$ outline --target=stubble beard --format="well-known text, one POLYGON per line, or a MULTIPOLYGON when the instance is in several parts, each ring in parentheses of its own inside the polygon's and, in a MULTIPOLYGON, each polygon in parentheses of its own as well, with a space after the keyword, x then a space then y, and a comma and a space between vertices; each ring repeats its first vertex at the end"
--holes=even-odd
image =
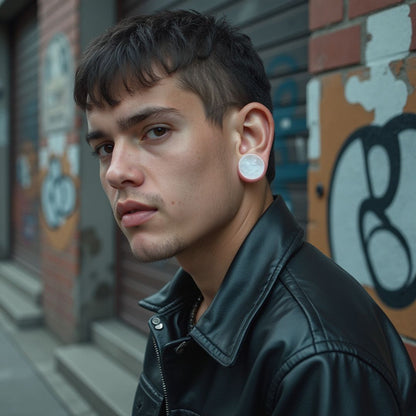
POLYGON ((154 262, 167 259, 175 256, 184 250, 185 244, 178 238, 171 237, 171 238, 160 243, 138 244, 137 242, 129 241, 131 250, 134 256, 139 262, 146 263, 154 262))
MULTIPOLYGON (((135 241, 136 239, 134 235, 129 235, 129 231, 124 228, 116 218, 119 227, 129 243, 133 255, 139 262, 148 263, 167 259, 175 256, 185 248, 184 242, 177 236, 171 236, 163 241, 151 242, 143 242, 135 241)), ((164 206, 164 201, 158 194, 146 194, 136 193, 132 199, 140 200, 147 204, 147 205, 157 207, 160 211, 164 206)), ((113 212, 116 212, 115 205, 114 203, 113 212)), ((116 202, 119 198, 119 194, 115 200, 116 202)))

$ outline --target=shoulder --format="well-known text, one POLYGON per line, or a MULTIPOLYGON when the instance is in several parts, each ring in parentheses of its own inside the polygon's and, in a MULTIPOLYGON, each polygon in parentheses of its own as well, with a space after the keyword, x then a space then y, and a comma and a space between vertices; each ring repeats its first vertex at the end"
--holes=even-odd
POLYGON ((279 282, 281 289, 291 301, 287 304, 293 309, 298 311, 298 318, 307 323, 313 343, 332 342, 338 342, 348 345, 355 345, 358 349, 370 352, 384 361, 384 350, 386 346, 386 339, 396 338, 397 334, 387 317, 359 283, 341 267, 310 244, 305 243, 302 247, 289 261, 280 276, 279 282))
MULTIPOLYGON (((259 323, 260 328, 270 322, 274 322, 273 326, 269 325, 266 338, 269 346, 278 352, 269 392, 274 401, 279 395, 292 394, 292 399, 296 394, 305 395, 324 394, 326 398, 333 393, 337 395, 344 391, 356 400, 361 394, 359 389, 368 389, 368 394, 373 397, 382 394, 392 408, 398 409, 415 388, 414 374, 400 338, 387 318, 358 282, 331 260, 309 244, 304 244, 287 263, 280 274, 259 323)), ((362 414, 353 412, 348 414, 362 414)), ((315 414, 328 414, 324 412, 315 414)), ((343 414, 335 412, 331 414, 343 414)))
POLYGON ((375 366, 362 355, 337 350, 333 348, 328 348, 317 353, 311 350, 295 357, 278 371, 270 385, 267 406, 271 414, 289 414, 293 416, 307 414, 324 416, 337 415, 374 416, 387 415, 392 416, 407 415, 405 408, 406 404, 387 373, 380 367, 375 366))

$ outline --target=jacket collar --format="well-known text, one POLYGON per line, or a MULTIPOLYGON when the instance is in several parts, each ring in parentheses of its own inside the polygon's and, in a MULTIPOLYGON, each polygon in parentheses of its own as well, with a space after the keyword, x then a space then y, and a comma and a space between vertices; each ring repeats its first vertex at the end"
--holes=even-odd
MULTIPOLYGON (((222 365, 229 366, 234 363, 243 340, 254 318, 270 292, 278 277, 280 272, 290 257, 301 245, 303 241, 303 231, 287 208, 281 197, 277 197, 273 204, 268 208, 253 228, 240 248, 230 267, 216 296, 210 306, 193 329, 190 334, 202 348, 222 365)), ((180 303, 196 297, 199 292, 191 277, 187 273, 180 269, 171 282, 156 294, 139 303, 144 307, 159 313, 169 310, 180 303)))

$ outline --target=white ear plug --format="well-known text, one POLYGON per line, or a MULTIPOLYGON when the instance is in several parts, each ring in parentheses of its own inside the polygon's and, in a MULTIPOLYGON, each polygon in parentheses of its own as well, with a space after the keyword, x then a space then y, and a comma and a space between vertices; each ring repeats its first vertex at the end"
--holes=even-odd
POLYGON ((264 173, 265 168, 265 164, 262 158, 255 154, 244 154, 240 159, 238 165, 239 172, 241 176, 245 179, 250 181, 254 181, 261 178, 264 173))

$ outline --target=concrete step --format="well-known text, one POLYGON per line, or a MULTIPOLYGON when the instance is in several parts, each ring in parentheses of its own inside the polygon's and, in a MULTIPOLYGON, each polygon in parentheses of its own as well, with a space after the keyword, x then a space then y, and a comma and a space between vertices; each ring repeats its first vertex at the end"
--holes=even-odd
POLYGON ((147 337, 139 333, 127 325, 115 319, 95 322, 92 327, 93 340, 97 346, 135 376, 138 377, 142 369, 143 362, 147 339, 147 337))
MULTIPOLYGON (((4 331, 17 348, 25 357, 48 388, 60 402, 64 405, 68 412, 66 416, 100 416, 92 410, 91 406, 57 370, 55 366, 54 351, 63 344, 44 326, 40 326, 33 328, 17 328, 7 315, 0 310, 0 332, 4 331)), ((18 409, 3 412, 2 401, 0 398, 0 414, 9 415, 14 414, 17 416, 18 409)), ((5 380, 1 376, 4 369, 0 367, 0 385, 8 389, 4 384, 5 380)), ((27 380, 22 380, 22 389, 28 388, 27 380)), ((41 414, 41 413, 32 412, 23 413, 34 415, 41 414)), ((0 397, 4 397, 4 390, 0 389, 0 397)), ((43 416, 51 415, 51 413, 42 413, 43 416)))
POLYGON ((130 416, 135 392, 137 385, 138 379, 125 369, 114 361, 94 344, 80 344, 58 348, 55 353, 55 357, 57 369, 61 372, 92 406, 100 416, 130 416))
POLYGON ((28 296, 14 286, 10 284, 9 280, 6 279, 0 275, 0 307, 4 312, 14 323, 18 328, 25 328, 38 326, 42 324, 43 320, 43 311, 40 306, 34 303, 32 298, 28 296))
POLYGON ((0 279, 2 278, 15 288, 31 299, 34 304, 41 305, 42 292, 43 290, 41 282, 36 278, 29 272, 25 270, 15 263, 10 261, 2 261, 0 264, 0 279))

